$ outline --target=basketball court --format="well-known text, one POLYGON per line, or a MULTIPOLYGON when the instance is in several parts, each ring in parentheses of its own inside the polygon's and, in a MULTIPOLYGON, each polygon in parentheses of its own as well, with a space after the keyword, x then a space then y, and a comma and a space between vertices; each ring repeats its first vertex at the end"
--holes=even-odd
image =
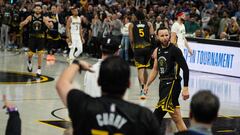
MULTIPOLYGON (((56 62, 47 62, 43 59, 42 75, 38 80, 35 75, 27 72, 27 64, 26 60, 27 58, 25 53, 13 52, 0 52, 0 95, 6 94, 7 98, 18 107, 22 121, 22 135, 52 135, 54 134, 59 135, 63 134, 63 131, 70 126, 68 114, 66 109, 63 105, 58 96, 55 87, 56 81, 61 73, 68 65, 65 57, 58 55, 56 62)), ((215 133, 220 134, 230 134, 234 131, 237 131, 240 135, 240 78, 231 77, 205 73, 191 71, 189 84, 190 94, 192 95, 201 89, 209 89, 220 98, 221 104, 218 120, 214 124, 213 128, 215 133)), ((135 67, 131 66, 131 87, 126 94, 124 98, 129 101, 145 106, 153 110, 158 100, 158 84, 159 82, 157 78, 151 86, 146 100, 139 100, 139 94, 140 90, 137 75, 137 71, 135 67)), ((0 135, 4 134, 8 117, 5 110, 1 109, 0 112, 0 135)), ((190 100, 184 101, 180 98, 181 110, 185 121, 188 123, 189 105, 190 100)), ((77 76, 74 83, 75 87, 83 89, 83 79, 85 72, 82 72, 82 74, 77 76)), ((91 63, 97 62, 97 59, 96 59, 83 56, 79 59, 83 59, 91 63)), ((35 72, 36 68, 37 59, 33 58, 33 73, 35 72)), ((169 124, 169 115, 167 115, 165 121, 167 127, 173 124, 169 124)), ((3 106, 1 101, 0 105, 3 106)))

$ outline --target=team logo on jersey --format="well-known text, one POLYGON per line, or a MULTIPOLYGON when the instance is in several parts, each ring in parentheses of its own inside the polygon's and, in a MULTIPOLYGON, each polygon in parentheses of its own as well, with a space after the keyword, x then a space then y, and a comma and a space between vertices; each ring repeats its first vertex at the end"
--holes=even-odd
POLYGON ((34 21, 33 24, 33 30, 38 31, 40 31, 42 27, 42 23, 39 21, 34 21))
POLYGON ((167 62, 165 57, 162 56, 158 58, 159 68, 160 72, 159 70, 160 74, 164 74, 166 72, 167 68, 167 62))

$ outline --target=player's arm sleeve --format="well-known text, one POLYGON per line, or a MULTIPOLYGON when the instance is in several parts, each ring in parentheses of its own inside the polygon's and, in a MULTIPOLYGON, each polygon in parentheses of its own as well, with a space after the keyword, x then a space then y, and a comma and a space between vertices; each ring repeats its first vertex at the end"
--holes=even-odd
POLYGON ((176 61, 180 67, 183 71, 183 74, 184 86, 188 86, 189 76, 189 69, 185 59, 184 58, 182 53, 180 49, 179 48, 175 48, 175 52, 173 52, 175 55, 176 61))

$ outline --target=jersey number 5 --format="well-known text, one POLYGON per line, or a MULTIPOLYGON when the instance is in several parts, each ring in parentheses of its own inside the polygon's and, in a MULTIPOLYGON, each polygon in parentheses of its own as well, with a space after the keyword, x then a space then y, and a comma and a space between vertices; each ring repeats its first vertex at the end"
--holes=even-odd
POLYGON ((144 29, 139 29, 139 35, 140 37, 144 37, 145 33, 144 35, 144 29))
MULTIPOLYGON (((100 130, 92 129, 91 131, 92 135, 109 135, 109 132, 107 131, 100 130)), ((115 133, 112 135, 124 135, 120 133, 119 133, 115 133)))

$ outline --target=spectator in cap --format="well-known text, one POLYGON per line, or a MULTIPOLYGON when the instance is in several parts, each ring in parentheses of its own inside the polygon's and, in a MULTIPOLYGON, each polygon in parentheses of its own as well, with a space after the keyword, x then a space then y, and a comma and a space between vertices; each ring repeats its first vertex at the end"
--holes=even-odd
POLYGON ((93 97, 100 97, 101 95, 101 89, 97 82, 97 78, 98 80, 100 66, 102 61, 108 57, 114 55, 118 55, 119 45, 116 41, 116 39, 112 38, 106 38, 102 46, 101 51, 101 55, 102 53, 101 59, 99 59, 97 63, 96 63, 92 66, 92 70, 96 72, 92 73, 90 72, 86 72, 84 79, 85 93, 86 93, 93 97))

